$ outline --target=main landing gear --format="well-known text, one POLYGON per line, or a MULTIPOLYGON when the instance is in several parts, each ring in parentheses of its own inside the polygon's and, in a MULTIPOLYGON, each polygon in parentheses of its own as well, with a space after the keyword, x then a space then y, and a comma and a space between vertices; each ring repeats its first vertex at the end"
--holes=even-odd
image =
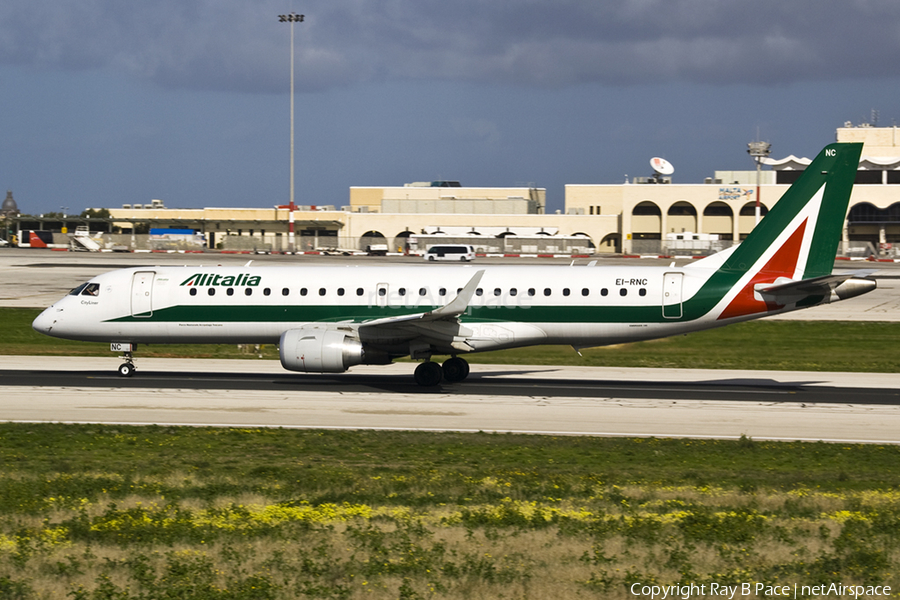
POLYGON ((455 356, 445 361, 442 365, 431 361, 427 361, 419 364, 415 371, 414 375, 416 383, 425 387, 432 387, 438 385, 443 380, 453 383, 464 380, 469 374, 469 365, 467 361, 459 357, 455 356))

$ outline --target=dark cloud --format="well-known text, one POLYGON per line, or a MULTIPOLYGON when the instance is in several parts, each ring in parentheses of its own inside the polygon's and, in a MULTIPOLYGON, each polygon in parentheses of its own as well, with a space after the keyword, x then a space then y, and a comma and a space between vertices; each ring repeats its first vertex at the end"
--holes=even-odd
MULTIPOLYGON (((590 83, 632 84, 660 81, 767 84, 900 75, 900 4, 893 0, 756 0, 581 0, 454 1, 438 0, 337 0, 330 2, 294 2, 293 10, 307 14, 307 21, 296 26, 298 90, 318 90, 365 81, 437 80, 504 83, 525 86, 557 87, 590 83)), ((232 0, 161 0, 141 3, 110 0, 83 0, 73 3, 26 0, 5 0, 0 7, 0 63, 63 69, 111 68, 128 71, 165 87, 260 92, 284 90, 289 26, 277 21, 277 14, 291 11, 288 2, 232 0)))

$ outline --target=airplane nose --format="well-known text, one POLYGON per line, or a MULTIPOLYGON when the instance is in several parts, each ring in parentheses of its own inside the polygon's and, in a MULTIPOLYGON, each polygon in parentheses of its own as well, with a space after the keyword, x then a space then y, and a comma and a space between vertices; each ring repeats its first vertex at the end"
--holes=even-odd
POLYGON ((51 307, 46 309, 36 317, 32 324, 33 329, 38 332, 46 335, 50 335, 53 328, 57 322, 59 313, 56 308, 51 307))

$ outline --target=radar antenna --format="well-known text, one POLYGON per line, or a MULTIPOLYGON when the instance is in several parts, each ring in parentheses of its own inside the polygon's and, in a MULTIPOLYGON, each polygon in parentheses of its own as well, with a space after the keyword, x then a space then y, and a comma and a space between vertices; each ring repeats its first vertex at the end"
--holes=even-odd
POLYGON ((654 157, 650 160, 650 164, 655 174, 652 176, 650 181, 654 183, 660 183, 669 182, 671 179, 663 179, 663 176, 668 177, 674 173, 674 167, 670 162, 663 158, 659 157, 654 157))

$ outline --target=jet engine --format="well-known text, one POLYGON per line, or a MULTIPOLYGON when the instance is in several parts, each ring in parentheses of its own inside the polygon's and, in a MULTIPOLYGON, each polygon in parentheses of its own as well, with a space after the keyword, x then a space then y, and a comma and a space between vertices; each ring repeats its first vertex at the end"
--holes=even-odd
POLYGON ((385 364, 390 362, 390 358, 374 351, 367 358, 367 352, 360 340, 350 331, 310 326, 284 332, 280 339, 280 360, 285 369, 304 372, 337 373, 346 371, 349 367, 360 364, 385 364))

